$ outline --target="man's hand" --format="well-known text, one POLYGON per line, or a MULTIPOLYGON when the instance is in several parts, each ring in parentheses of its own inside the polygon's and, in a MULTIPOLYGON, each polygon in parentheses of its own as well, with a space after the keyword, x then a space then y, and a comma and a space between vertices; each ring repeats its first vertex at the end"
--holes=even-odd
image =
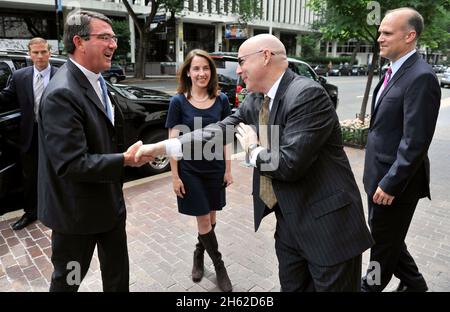
POLYGON ((391 205, 395 197, 390 195, 386 193, 379 187, 377 187, 377 189, 373 197, 373 201, 375 204, 382 205, 391 205))
POLYGON ((237 127, 238 132, 236 135, 242 147, 247 154, 248 150, 248 147, 252 144, 258 144, 258 139, 257 135, 252 126, 247 125, 243 123, 240 123, 237 127))
POLYGON ((149 144, 141 145, 136 153, 135 152, 134 158, 136 162, 146 162, 154 160, 157 156, 163 155, 166 153, 165 149, 165 145, 164 141, 163 141, 153 144, 149 144))
POLYGON ((139 162, 135 160, 135 155, 136 153, 143 144, 142 141, 138 141, 129 147, 125 153, 123 153, 124 159, 124 166, 130 166, 137 167, 142 165, 146 163, 151 160, 151 159, 139 162))

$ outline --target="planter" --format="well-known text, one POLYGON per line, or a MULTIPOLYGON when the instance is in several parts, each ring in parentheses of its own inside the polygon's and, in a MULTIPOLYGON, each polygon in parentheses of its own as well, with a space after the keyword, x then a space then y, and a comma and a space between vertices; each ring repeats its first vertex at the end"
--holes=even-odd
POLYGON ((367 117, 363 123, 358 119, 349 120, 345 120, 341 122, 341 131, 342 135, 343 145, 353 147, 360 148, 364 148, 367 142, 367 138, 369 129, 369 125, 370 121, 367 117))
POLYGON ((367 142, 368 128, 359 128, 359 129, 342 126, 341 127, 341 128, 343 143, 346 146, 354 147, 359 148, 365 148, 365 146, 367 142))

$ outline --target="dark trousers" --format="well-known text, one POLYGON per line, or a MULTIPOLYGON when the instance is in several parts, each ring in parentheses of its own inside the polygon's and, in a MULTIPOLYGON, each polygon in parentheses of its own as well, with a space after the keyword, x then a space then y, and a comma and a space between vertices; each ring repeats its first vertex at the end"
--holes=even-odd
POLYGON ((343 262, 332 266, 320 266, 308 260, 289 229, 293 224, 282 215, 278 208, 275 209, 277 221, 275 237, 275 247, 279 265, 279 276, 282 292, 311 292, 315 291, 319 292, 332 291, 360 291, 361 275, 361 268, 362 254, 343 262))
POLYGON ((368 203, 369 216, 368 221, 375 243, 372 247, 370 253, 370 262, 366 277, 363 278, 363 290, 368 291, 381 291, 387 286, 393 274, 409 287, 421 289, 426 287, 426 283, 414 260, 407 250, 405 240, 418 200, 414 200, 407 203, 396 203, 394 199, 393 205, 387 206, 374 204, 370 197, 368 203), (380 273, 376 272, 378 266, 380 273), (381 283, 374 283, 378 281, 381 283))
POLYGON ((24 191, 24 211, 34 217, 38 216, 37 215, 37 182, 38 160, 38 151, 37 128, 37 122, 34 126, 33 137, 29 149, 25 152, 21 153, 22 172, 24 191))
POLYGON ((51 260, 54 267, 54 271, 52 275, 50 289, 51 292, 73 292, 77 291, 89 268, 95 247, 97 246, 98 256, 100 265, 103 287, 103 291, 108 292, 116 291, 121 292, 129 292, 129 264, 125 226, 125 216, 111 231, 103 233, 86 235, 78 235, 64 234, 52 231, 52 255, 51 260))

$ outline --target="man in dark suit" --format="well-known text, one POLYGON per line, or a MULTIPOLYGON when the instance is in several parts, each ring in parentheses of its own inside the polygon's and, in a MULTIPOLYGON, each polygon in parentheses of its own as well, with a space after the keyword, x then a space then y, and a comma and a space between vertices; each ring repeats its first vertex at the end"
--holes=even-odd
POLYGON ((385 76, 377 86, 374 92, 372 106, 372 114, 366 152, 364 174, 364 185, 368 196, 369 224, 375 243, 371 250, 369 268, 362 282, 362 291, 383 291, 393 275, 401 279, 397 291, 427 291, 427 285, 405 244, 405 238, 419 198, 430 197, 429 182, 430 167, 427 152, 433 136, 439 110, 441 93, 438 81, 430 66, 416 53, 416 43, 423 29, 423 17, 411 8, 400 8, 387 13, 379 28, 380 55, 390 60, 391 64, 385 76))
POLYGON ((117 144, 120 139, 114 127, 119 127, 121 121, 119 112, 114 113, 113 101, 108 96, 101 72, 110 68, 113 54, 117 47, 116 38, 112 29, 110 20, 102 14, 85 11, 78 11, 68 16, 65 24, 64 43, 70 58, 65 65, 61 67, 45 91, 39 113, 39 165, 38 218, 47 226, 52 229, 52 261, 54 268, 49 291, 77 291, 82 280, 87 272, 96 246, 98 251, 104 291, 129 291, 129 267, 125 226, 126 212, 122 189, 123 166, 138 164, 134 162, 134 153, 143 142, 137 142, 123 154, 117 152, 117 144))
POLYGON ((33 65, 16 71, 11 76, 5 89, 0 92, 0 101, 5 105, 18 104, 21 110, 20 137, 20 146, 22 170, 24 190, 24 213, 22 217, 12 225, 13 230, 18 230, 22 229, 33 222, 37 219, 37 175, 38 165, 37 120, 36 118, 39 104, 43 91, 57 70, 57 68, 50 66, 49 61, 51 54, 49 46, 46 40, 42 38, 37 37, 30 40, 28 44, 28 49, 33 65))
MULTIPOLYGON (((152 145, 145 145, 136 153, 137 157, 153 156, 166 152, 170 155, 177 155, 182 144, 187 146, 191 141, 202 140, 223 139, 218 130, 226 133, 226 126, 238 126, 238 138, 249 156, 251 164, 255 167, 253 181, 255 230, 257 230, 263 217, 271 212, 275 212, 277 223, 275 237, 275 248, 279 263, 279 275, 282 291, 360 291, 361 253, 372 245, 372 240, 365 222, 360 194, 343 147, 339 121, 330 99, 321 85, 308 78, 298 76, 288 69, 285 47, 275 36, 264 34, 249 39, 240 46, 237 72, 242 78, 251 93, 236 113, 213 126, 186 134, 179 139, 172 139, 152 145), (257 126, 256 132, 248 124, 257 126)), ((228 139, 233 136, 225 135, 228 139)))

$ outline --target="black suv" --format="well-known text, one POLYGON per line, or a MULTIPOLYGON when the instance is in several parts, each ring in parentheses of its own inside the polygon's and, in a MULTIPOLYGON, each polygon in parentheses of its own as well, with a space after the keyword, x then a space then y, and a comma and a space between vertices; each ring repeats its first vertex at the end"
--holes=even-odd
POLYGON ((113 64, 109 70, 102 72, 102 76, 113 84, 115 84, 121 81, 126 79, 125 71, 124 70, 121 66, 114 64, 113 64))
MULTIPOLYGON (((118 108, 118 113, 122 114, 124 119, 123 128, 117 128, 123 143, 120 147, 121 152, 139 139, 146 143, 158 142, 167 138, 167 132, 165 124, 170 98, 169 94, 159 91, 138 87, 122 85, 112 85, 107 82, 108 89, 114 97, 118 108)), ((21 115, 19 107, 12 107, 6 103, 0 103, 0 215, 6 212, 17 208, 22 198, 21 191, 21 170, 19 162, 19 127, 21 115)), ((24 64, 29 65, 31 61, 27 55, 19 55, 15 53, 1 53, 0 58, 0 91, 6 86, 7 79, 12 72, 22 66, 16 67, 16 65, 24 64)), ((168 157, 160 157, 151 163, 138 168, 127 168, 126 178, 144 176, 161 173, 170 169, 168 157)), ((51 57, 50 63, 57 66, 65 63, 66 59, 51 57)))
MULTIPOLYGON (((210 54, 216 64, 218 75, 219 85, 224 93, 227 94, 229 101, 235 111, 247 93, 245 86, 240 77, 235 73, 238 65, 237 60, 237 52, 212 52, 210 54)), ((325 89, 329 95, 336 109, 338 103, 338 87, 332 84, 329 84, 325 78, 316 74, 310 65, 303 61, 292 58, 288 58, 289 68, 299 75, 312 79, 320 83, 325 89)))

